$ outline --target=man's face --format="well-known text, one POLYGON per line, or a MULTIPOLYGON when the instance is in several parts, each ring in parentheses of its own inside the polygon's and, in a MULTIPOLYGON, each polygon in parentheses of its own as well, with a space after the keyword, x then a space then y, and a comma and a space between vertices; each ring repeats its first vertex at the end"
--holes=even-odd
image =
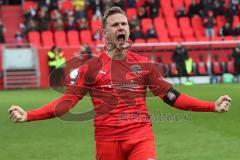
POLYGON ((105 35, 108 42, 109 41, 116 43, 117 45, 121 45, 125 43, 125 41, 128 41, 130 32, 129 30, 129 26, 127 18, 123 15, 119 13, 111 15, 107 18, 107 19, 105 31, 105 35))

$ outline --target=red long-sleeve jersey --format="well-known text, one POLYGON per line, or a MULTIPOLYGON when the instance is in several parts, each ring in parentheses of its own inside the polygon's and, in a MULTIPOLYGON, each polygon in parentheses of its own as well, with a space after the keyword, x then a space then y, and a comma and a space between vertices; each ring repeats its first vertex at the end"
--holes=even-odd
MULTIPOLYGON (((122 140, 143 137, 153 137, 151 121, 146 106, 146 97, 148 95, 148 87, 155 96, 159 96, 167 103, 181 109, 196 111, 215 111, 214 102, 207 102, 196 99, 180 93, 173 89, 171 84, 162 79, 161 70, 158 65, 152 64, 147 58, 134 53, 130 51, 126 51, 126 57, 122 60, 114 60, 108 57, 105 52, 96 57, 91 59, 77 69, 76 73, 68 84, 66 93, 58 99, 38 109, 27 112, 27 120, 30 121, 46 119, 60 116, 68 111, 88 92, 92 98, 94 109, 94 114, 95 136, 97 141, 105 141, 122 140)), ((93 114, 89 112, 79 117, 75 116, 76 120, 79 118, 79 120, 90 119, 93 114)))

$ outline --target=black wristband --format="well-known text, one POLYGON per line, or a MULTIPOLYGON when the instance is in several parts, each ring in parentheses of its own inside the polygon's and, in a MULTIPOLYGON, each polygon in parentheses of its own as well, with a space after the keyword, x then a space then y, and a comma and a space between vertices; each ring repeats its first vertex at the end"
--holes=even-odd
POLYGON ((178 97, 179 97, 180 93, 176 90, 172 88, 165 94, 164 98, 163 96, 163 101, 171 106, 173 106, 178 97))

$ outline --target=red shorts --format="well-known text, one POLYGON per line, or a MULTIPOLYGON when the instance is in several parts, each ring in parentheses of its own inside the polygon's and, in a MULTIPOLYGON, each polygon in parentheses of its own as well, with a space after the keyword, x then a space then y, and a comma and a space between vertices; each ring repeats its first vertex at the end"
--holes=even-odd
POLYGON ((154 138, 145 139, 139 138, 135 139, 119 141, 97 141, 96 144, 96 160, 156 160, 156 149, 155 145, 154 138))

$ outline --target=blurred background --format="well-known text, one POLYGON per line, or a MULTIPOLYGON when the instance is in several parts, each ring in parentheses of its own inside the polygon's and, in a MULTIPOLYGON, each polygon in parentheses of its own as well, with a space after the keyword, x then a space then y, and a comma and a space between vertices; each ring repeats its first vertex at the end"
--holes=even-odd
MULTIPOLYGON (((0 159, 4 160, 39 159, 94 159, 95 148, 92 121, 82 122, 67 122, 56 119, 47 121, 33 122, 25 124, 14 124, 9 121, 7 111, 8 107, 14 104, 22 106, 26 110, 39 107, 51 101, 62 94, 49 89, 49 84, 59 87, 62 83, 50 83, 49 78, 50 73, 55 69, 54 82, 58 82, 68 65, 68 60, 85 55, 91 57, 100 53, 104 46, 104 40, 101 34, 102 24, 102 18, 104 11, 112 6, 119 6, 124 10, 129 21, 131 34, 130 38, 132 45, 129 50, 150 58, 153 63, 160 63, 164 65, 167 71, 164 76, 180 91, 204 100, 215 101, 219 95, 229 94, 233 100, 231 111, 225 114, 201 113, 192 113, 176 110, 169 107, 156 98, 148 99, 149 113, 160 114, 154 116, 161 117, 161 113, 166 117, 162 119, 153 118, 153 126, 156 137, 157 151, 159 159, 169 160, 174 158, 180 160, 197 159, 235 160, 240 158, 239 150, 240 146, 239 104, 240 42, 240 0, 94 0, 0 0, 0 7, 0 143, 0 159), (177 120, 174 115, 181 115, 188 118, 177 120), (170 119, 165 118, 170 115, 170 119)), ((87 97, 74 108, 74 112, 83 112, 92 108, 91 99, 87 97)))

